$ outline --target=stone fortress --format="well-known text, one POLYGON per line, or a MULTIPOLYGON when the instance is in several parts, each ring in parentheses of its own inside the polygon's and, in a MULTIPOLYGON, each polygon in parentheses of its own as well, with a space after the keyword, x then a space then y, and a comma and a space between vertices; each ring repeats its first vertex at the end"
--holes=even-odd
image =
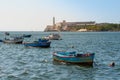
MULTIPOLYGON (((69 31, 69 28, 75 26, 79 26, 92 25, 96 25, 95 21, 81 22, 66 22, 64 19, 63 22, 55 23, 55 17, 53 17, 53 25, 47 25, 46 29, 44 30, 45 32, 56 31, 69 31)), ((87 31, 84 27, 83 28, 78 31, 87 31)))

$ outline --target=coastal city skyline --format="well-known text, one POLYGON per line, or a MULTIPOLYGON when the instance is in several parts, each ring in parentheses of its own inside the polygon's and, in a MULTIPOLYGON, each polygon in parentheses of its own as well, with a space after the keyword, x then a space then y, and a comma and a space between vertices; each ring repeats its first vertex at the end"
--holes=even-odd
POLYGON ((74 22, 78 21, 82 22, 87 21, 94 21, 98 23, 104 22, 113 23, 119 23, 120 21, 120 9, 119 11, 120 4, 119 6, 120 1, 118 0, 80 0, 0 0, 0 31, 44 31, 47 25, 51 25, 53 23, 52 20, 54 16, 56 18, 56 22, 60 22, 63 20, 65 20, 69 22, 74 22))

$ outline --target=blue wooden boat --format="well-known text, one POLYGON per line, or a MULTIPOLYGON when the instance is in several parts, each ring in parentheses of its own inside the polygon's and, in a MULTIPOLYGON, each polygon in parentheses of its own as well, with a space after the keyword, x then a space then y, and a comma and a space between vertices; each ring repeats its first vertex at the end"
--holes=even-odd
POLYGON ((31 42, 27 42, 23 44, 28 47, 28 46, 35 47, 44 47, 45 48, 50 47, 51 42, 47 39, 40 39, 37 41, 31 42))
POLYGON ((92 53, 79 54, 75 52, 54 52, 53 55, 53 60, 56 61, 68 63, 74 64, 78 64, 89 65, 93 65, 94 55, 96 54, 92 53))

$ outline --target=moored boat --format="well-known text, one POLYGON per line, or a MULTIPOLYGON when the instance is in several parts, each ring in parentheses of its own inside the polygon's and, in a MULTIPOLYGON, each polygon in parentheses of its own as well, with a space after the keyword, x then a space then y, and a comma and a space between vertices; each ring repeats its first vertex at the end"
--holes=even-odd
POLYGON ((51 34, 45 37, 46 38, 50 40, 61 40, 61 38, 60 34, 51 34))
POLYGON ((23 38, 24 37, 28 38, 32 36, 31 34, 26 35, 28 34, 23 34, 23 38))
POLYGON ((23 40, 23 37, 9 37, 11 38, 6 38, 3 40, 2 41, 2 42, 7 43, 11 43, 18 44, 22 44, 23 40))
POLYGON ((4 41, 0 39, 0 42, 2 42, 4 41))
POLYGON ((95 53, 91 53, 79 54, 75 52, 54 52, 53 55, 53 60, 56 61, 68 63, 74 64, 78 64, 89 65, 93 65, 94 57, 95 53))
POLYGON ((50 47, 51 42, 47 39, 38 39, 38 41, 31 42, 27 42, 23 43, 26 47, 30 46, 31 47, 42 47, 46 48, 50 47))

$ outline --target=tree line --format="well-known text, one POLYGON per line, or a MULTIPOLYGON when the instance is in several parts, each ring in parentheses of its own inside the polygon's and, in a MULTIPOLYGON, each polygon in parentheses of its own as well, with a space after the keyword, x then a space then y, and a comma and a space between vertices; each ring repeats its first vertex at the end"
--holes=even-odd
POLYGON ((83 25, 75 26, 71 26, 69 27, 69 31, 77 31, 81 29, 87 29, 89 31, 120 31, 120 24, 106 23, 99 23, 101 24, 91 25, 83 25))

